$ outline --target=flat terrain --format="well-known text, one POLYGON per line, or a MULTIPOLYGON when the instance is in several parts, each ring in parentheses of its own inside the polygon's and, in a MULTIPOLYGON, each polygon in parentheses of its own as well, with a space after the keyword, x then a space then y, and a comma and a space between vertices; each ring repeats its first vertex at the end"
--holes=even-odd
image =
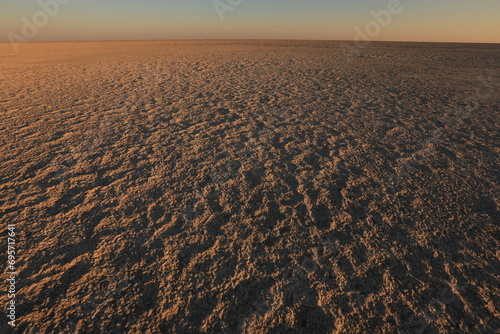
MULTIPOLYGON (((337 42, 280 41, 152 41, 122 42, 29 43, 14 53, 9 43, 0 44, 0 212, 3 278, 7 278, 7 224, 16 224, 17 271, 16 294, 17 333, 357 333, 492 333, 500 330, 500 160, 500 45, 374 43, 348 54, 337 42)), ((4 280, 0 302, 5 313, 8 285, 4 280)), ((1 314, 1 331, 8 332, 7 317, 1 314)))

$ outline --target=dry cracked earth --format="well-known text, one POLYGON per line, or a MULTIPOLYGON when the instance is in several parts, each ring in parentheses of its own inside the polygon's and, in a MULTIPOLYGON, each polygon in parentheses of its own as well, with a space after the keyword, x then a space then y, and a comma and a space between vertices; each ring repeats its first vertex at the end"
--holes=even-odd
POLYGON ((16 328, 7 325, 7 283, 2 283, 0 332, 37 333, 492 333, 500 331, 499 179, 500 45, 375 43, 347 54, 338 42, 279 41, 133 41, 123 42, 27 43, 14 54, 10 44, 0 43, 0 210, 3 278, 7 278, 7 225, 16 224, 16 328))

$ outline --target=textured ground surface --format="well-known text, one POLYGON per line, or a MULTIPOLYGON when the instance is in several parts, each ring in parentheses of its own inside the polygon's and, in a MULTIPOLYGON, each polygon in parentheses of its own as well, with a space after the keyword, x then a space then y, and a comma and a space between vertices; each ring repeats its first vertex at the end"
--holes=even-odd
MULTIPOLYGON (((17 331, 25 333, 133 333, 407 333, 494 332, 500 328, 499 175, 500 45, 375 44, 352 54, 344 54, 338 43, 257 41, 249 42, 178 42, 30 43, 13 56, 10 44, 0 44, 0 221, 5 241, 7 224, 16 223, 18 256, 17 331)), ((2 291, 0 303, 6 305, 8 296, 2 291)), ((2 250, 2 269, 8 259, 2 250)), ((1 325, 5 330, 7 319, 2 314, 1 325)))

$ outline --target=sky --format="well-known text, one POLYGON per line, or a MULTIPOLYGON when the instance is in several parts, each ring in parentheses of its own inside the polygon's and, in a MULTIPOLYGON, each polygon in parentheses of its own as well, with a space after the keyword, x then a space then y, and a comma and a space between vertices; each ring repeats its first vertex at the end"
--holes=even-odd
POLYGON ((83 0, 0 0, 0 41, 8 41, 97 40, 184 39, 282 39, 406 41, 500 43, 500 0, 290 0, 83 0))

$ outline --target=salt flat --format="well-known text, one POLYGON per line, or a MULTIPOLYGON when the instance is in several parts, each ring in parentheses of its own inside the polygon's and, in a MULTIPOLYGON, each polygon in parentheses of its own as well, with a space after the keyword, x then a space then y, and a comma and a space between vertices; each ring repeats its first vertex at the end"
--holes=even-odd
MULTIPOLYGON (((9 224, 16 224, 18 257, 17 310, 19 333, 124 333, 410 333, 493 332, 500 329, 499 179, 500 45, 396 43, 374 43, 354 54, 344 54, 338 42, 284 41, 132 41, 118 42, 27 43, 16 55, 7 42, 0 45, 0 220, 4 237, 9 224)), ((1 305, 7 305, 7 294, 0 294, 1 305)), ((8 261, 4 251, 2 265, 8 261)))

